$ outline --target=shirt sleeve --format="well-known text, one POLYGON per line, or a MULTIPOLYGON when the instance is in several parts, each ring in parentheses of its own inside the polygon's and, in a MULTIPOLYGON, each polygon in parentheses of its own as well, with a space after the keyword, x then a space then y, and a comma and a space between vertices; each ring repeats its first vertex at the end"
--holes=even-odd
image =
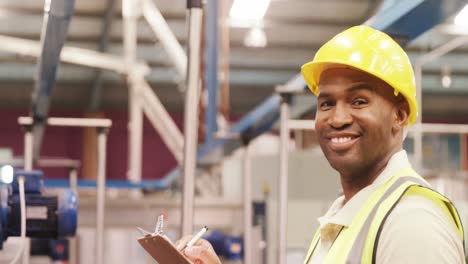
POLYGON ((377 248, 376 263, 379 264, 409 263, 446 264, 465 263, 463 243, 456 228, 440 207, 428 199, 418 195, 409 195, 402 198, 388 217, 384 224, 377 248))

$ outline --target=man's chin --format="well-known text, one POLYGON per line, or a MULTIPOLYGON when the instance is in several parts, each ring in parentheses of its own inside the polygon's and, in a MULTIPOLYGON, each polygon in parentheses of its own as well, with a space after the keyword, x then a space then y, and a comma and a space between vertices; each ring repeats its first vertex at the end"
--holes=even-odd
POLYGON ((351 157, 332 157, 328 158, 327 156, 328 161, 332 168, 333 168, 339 172, 344 172, 348 171, 353 170, 359 162, 359 161, 351 157))

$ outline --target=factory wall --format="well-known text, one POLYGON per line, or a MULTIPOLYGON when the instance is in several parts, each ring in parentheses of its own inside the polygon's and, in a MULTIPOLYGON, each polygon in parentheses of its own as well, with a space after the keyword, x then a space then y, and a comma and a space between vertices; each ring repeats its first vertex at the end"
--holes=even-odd
MULTIPOLYGON (((128 138, 127 131, 128 115, 126 110, 110 110, 104 112, 105 116, 111 119, 113 123, 109 133, 107 152, 107 179, 126 179, 128 138)), ((144 125, 143 152, 143 179, 157 179, 162 177, 173 168, 176 166, 176 162, 169 151, 163 143, 160 137, 148 121, 145 118, 144 125)), ((45 136, 41 156, 48 157, 58 157, 81 160, 83 149, 83 130, 79 128, 70 128, 48 127, 45 136)), ((27 110, 14 110, 0 109, 0 148, 12 148, 14 156, 22 156, 23 152, 23 132, 17 122, 17 117, 29 115, 27 110)), ((44 168, 46 177, 55 179, 66 178, 68 175, 67 169, 57 168, 44 168)), ((52 111, 49 116, 56 117, 83 117, 82 113, 75 111, 52 111)), ((182 129, 182 113, 172 113, 171 115, 178 126, 182 129)), ((83 176, 79 171, 80 179, 83 176)))

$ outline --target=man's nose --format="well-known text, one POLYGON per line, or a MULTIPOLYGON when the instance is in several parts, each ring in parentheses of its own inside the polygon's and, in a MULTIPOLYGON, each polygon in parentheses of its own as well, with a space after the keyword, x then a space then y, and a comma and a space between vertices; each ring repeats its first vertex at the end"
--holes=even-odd
POLYGON ((337 103, 331 113, 330 112, 331 115, 328 120, 328 124, 332 127, 338 129, 344 128, 351 124, 353 120, 352 116, 349 109, 342 103, 337 103))

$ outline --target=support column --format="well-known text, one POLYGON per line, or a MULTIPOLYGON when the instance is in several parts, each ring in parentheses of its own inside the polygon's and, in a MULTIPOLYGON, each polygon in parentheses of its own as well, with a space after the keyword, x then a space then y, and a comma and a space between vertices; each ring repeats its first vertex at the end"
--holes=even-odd
POLYGON ((198 120, 198 110, 200 83, 200 43, 202 28, 202 5, 201 0, 188 0, 187 5, 189 17, 189 28, 188 47, 189 49, 187 81, 185 98, 184 127, 184 138, 183 185, 183 191, 181 231, 182 235, 191 234, 193 229, 194 186, 196 165, 197 138, 198 120))
POLYGON ((252 204, 252 188, 251 165, 251 156, 249 144, 250 139, 246 139, 244 143, 243 169, 243 187, 244 219, 244 264, 252 264, 252 255, 254 249, 252 243, 253 236, 252 235, 253 226, 252 219, 253 219, 252 212, 253 211, 252 204))
POLYGON ((129 135, 128 148, 128 165, 127 180, 134 182, 138 182, 141 180, 142 168, 142 148, 143 126, 143 112, 140 100, 139 101, 138 85, 135 84, 132 77, 133 71, 136 64, 137 40, 137 24, 140 14, 140 1, 132 0, 123 0, 122 10, 124 19, 124 55, 127 72, 128 73, 127 80, 129 87, 128 101, 129 111, 129 116, 128 131, 129 135))
POLYGON ((106 188, 105 184, 106 180, 106 155, 107 133, 107 129, 103 128, 98 128, 98 142, 97 149, 98 155, 98 161, 97 180, 96 185, 97 189, 96 214, 96 264, 104 264, 104 226, 105 204, 105 192, 106 188))
POLYGON ((279 180, 279 192, 278 223, 278 234, 277 241, 278 245, 277 256, 278 264, 286 264, 286 246, 287 234, 286 236, 287 228, 287 211, 288 189, 288 158, 289 136, 288 120, 289 118, 289 103, 288 96, 283 94, 280 109, 280 151, 279 155, 280 161, 279 167, 280 171, 279 180))

